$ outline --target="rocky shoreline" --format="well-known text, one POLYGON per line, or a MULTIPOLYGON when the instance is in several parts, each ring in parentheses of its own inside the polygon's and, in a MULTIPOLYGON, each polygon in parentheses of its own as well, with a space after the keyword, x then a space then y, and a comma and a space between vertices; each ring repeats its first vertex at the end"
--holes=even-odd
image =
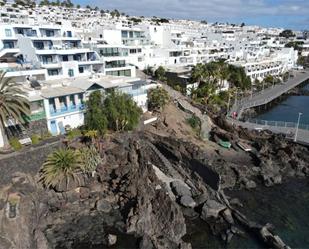
MULTIPOLYGON (((2 184, 0 199, 1 227, 0 248, 36 249, 65 248, 78 248, 82 244, 117 246, 117 238, 125 236, 128 242, 127 248, 175 248, 187 249, 191 248, 189 239, 183 240, 187 232, 186 219, 199 217, 208 225, 212 233, 227 243, 235 236, 251 231, 266 245, 275 248, 289 248, 273 231, 272 226, 266 222, 261 225, 249 220, 238 211, 239 201, 225 196, 224 191, 228 189, 254 188, 261 184, 268 186, 283 183, 287 177, 307 177, 309 173, 309 155, 307 147, 288 142, 282 137, 264 132, 260 133, 230 126, 221 116, 214 121, 219 126, 213 130, 211 134, 230 140, 234 149, 228 155, 218 147, 213 154, 196 144, 173 135, 162 136, 149 131, 117 134, 101 142, 104 149, 103 162, 97 169, 93 177, 85 178, 79 186, 72 186, 65 191, 45 190, 38 182, 38 173, 30 173, 21 169, 13 174, 9 184, 2 184), (240 138, 255 149, 251 154, 238 150, 235 144, 240 138), (19 201, 14 202, 16 211, 12 210, 13 196, 19 201)), ((155 123, 156 129, 160 126, 167 128, 165 123, 155 123)))

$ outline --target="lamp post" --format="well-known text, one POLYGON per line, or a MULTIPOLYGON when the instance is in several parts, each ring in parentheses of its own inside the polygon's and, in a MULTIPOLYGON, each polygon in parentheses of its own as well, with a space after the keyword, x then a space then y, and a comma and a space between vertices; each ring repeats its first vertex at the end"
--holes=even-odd
POLYGON ((299 128, 300 118, 302 114, 303 113, 299 113, 298 115, 298 119, 296 129, 294 140, 295 143, 297 140, 298 130, 299 128))

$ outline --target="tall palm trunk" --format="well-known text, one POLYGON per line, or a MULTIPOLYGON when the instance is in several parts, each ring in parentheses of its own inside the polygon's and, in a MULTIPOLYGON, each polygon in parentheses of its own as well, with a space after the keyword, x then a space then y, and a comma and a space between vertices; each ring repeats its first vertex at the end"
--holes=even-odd
POLYGON ((5 146, 6 148, 9 144, 9 141, 7 136, 5 130, 4 126, 1 124, 0 125, 0 139, 2 138, 4 148, 5 146))

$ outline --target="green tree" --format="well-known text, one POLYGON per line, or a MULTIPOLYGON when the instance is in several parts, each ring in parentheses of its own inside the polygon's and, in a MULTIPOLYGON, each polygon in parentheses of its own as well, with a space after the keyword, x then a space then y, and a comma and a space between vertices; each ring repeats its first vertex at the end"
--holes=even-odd
POLYGON ((155 71, 155 78, 161 81, 165 81, 166 80, 165 73, 166 75, 166 71, 163 66, 159 66, 155 71))
POLYGON ((78 174, 80 170, 82 163, 81 155, 79 151, 75 151, 71 149, 60 149, 48 155, 47 159, 43 165, 40 176, 40 180, 46 188, 53 188, 58 186, 64 183, 67 187, 71 181, 75 182, 79 180, 78 174))
POLYGON ((117 131, 132 130, 138 125, 140 117, 142 111, 128 94, 122 93, 117 91, 113 91, 109 94, 108 94, 104 102, 104 111, 106 118, 108 121, 108 128, 112 130, 117 131))
POLYGON ((295 37, 295 35, 293 31, 289 29, 283 31, 278 35, 281 37, 288 38, 295 37))
POLYGON ((98 131, 100 135, 102 135, 106 132, 107 124, 107 120, 104 111, 103 101, 103 97, 100 91, 95 91, 90 94, 89 99, 86 103, 85 121, 84 123, 85 125, 85 129, 88 130, 96 130, 98 131))
POLYGON ((158 110, 164 108, 164 106, 168 103, 170 99, 167 91, 161 87, 157 87, 157 88, 150 89, 148 92, 148 108, 151 110, 158 110))
POLYGON ((3 137, 4 145, 7 146, 8 142, 7 134, 5 132, 5 127, 8 119, 11 119, 18 123, 22 123, 25 122, 25 117, 30 115, 30 108, 29 103, 27 99, 26 94, 21 88, 19 84, 15 83, 12 78, 5 78, 5 73, 0 73, 0 127, 1 133, 3 137))
POLYGON ((206 71, 206 68, 204 64, 200 63, 198 63, 198 64, 194 66, 191 73, 191 77, 193 82, 198 82, 200 85, 201 81, 205 78, 206 71))
POLYGON ((80 4, 77 4, 76 7, 78 9, 80 9, 81 8, 80 4))
POLYGON ((238 67, 233 65, 229 65, 229 74, 228 81, 233 85, 231 86, 237 87, 243 90, 252 88, 251 87, 251 81, 250 77, 246 75, 245 69, 242 67, 238 67))

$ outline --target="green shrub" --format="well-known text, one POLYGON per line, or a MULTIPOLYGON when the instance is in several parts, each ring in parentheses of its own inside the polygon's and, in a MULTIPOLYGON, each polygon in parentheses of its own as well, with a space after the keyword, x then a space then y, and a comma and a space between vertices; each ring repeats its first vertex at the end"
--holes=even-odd
POLYGON ((196 131, 199 131, 201 125, 201 121, 200 120, 197 116, 193 115, 191 117, 187 119, 187 122, 192 128, 193 129, 196 131))
POLYGON ((75 151, 71 149, 59 149, 48 155, 47 159, 43 165, 41 172, 40 179, 44 186, 48 188, 52 187, 53 188, 65 182, 68 187, 70 181, 79 181, 78 172, 80 172, 80 168, 82 163, 80 153, 79 151, 75 151))
POLYGON ((22 145, 19 141, 18 138, 13 138, 9 140, 9 142, 12 148, 16 151, 20 150, 21 148, 22 150, 22 145))
POLYGON ((48 131, 46 132, 41 136, 43 140, 44 139, 47 139, 52 137, 52 134, 48 131))
POLYGON ((39 143, 41 139, 41 137, 39 135, 35 134, 31 136, 32 145, 33 143, 34 145, 39 143))
POLYGON ((67 134, 67 138, 71 140, 77 137, 80 137, 82 134, 81 130, 77 128, 75 129, 70 130, 67 134))
POLYGON ((88 174, 96 170, 97 166, 102 162, 100 155, 95 147, 96 146, 91 145, 90 147, 85 147, 81 149, 80 148, 80 152, 82 163, 80 167, 83 173, 88 173, 88 174))

